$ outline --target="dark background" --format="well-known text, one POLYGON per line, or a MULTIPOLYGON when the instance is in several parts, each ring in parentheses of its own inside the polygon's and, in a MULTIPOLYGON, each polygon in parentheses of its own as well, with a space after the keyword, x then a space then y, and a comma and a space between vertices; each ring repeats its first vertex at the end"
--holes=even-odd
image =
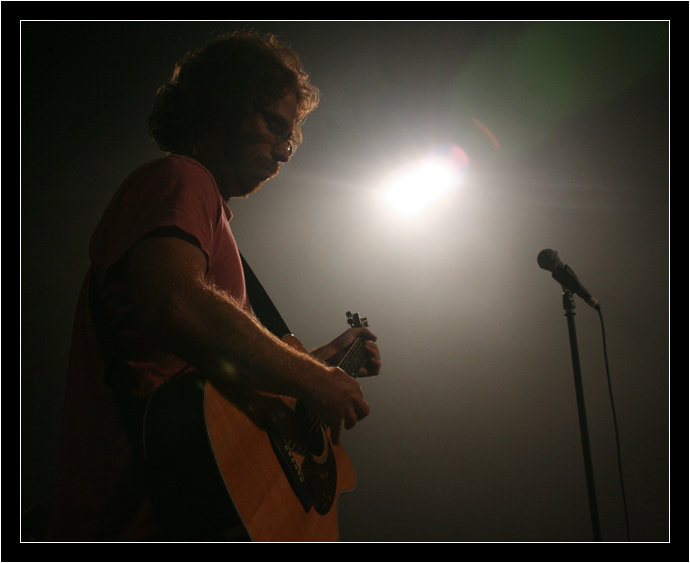
MULTIPOLYGON (((198 48, 214 33, 246 26, 276 33, 298 50, 323 99, 304 127, 305 141, 282 174, 249 199, 231 202, 233 229, 239 244, 292 329, 309 348, 344 331, 346 310, 361 311, 377 335, 385 364, 379 377, 361 382, 372 414, 343 437, 358 472, 358 487, 340 499, 341 538, 348 541, 587 542, 592 538, 569 342, 559 286, 535 261, 542 248, 555 248, 602 304, 631 539, 638 542, 667 542, 669 532, 669 22, 22 22, 21 26, 21 439, 21 509, 51 497, 70 332, 79 287, 88 265, 87 246, 92 231, 115 189, 132 169, 161 154, 147 137, 146 120, 154 93, 186 50, 198 48), (439 142, 461 147, 470 160, 456 194, 437 206, 402 219, 376 198, 387 175, 424 155, 439 142), (472 119, 488 127, 501 146, 497 148, 472 119)), ((627 539, 612 412, 598 314, 578 299, 576 320, 602 538, 613 543, 627 539)))

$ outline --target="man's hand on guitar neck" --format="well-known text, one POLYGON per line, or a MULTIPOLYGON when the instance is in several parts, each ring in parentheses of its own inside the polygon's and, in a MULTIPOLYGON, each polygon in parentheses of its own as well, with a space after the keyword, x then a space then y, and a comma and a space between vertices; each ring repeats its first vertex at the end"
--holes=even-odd
MULTIPOLYGON (((316 387, 314 398, 306 401, 312 413, 330 427, 333 444, 338 444, 342 428, 350 429, 360 420, 369 414, 369 406, 364 399, 361 388, 354 378, 339 368, 334 368, 330 378, 316 387)), ((358 376, 365 377, 380 373, 381 363, 379 349, 375 342, 377 337, 365 327, 349 329, 328 344, 311 351, 312 356, 332 366, 338 365, 354 341, 360 337, 365 342, 363 349, 367 359, 358 376)))
POLYGON ((376 343, 377 338, 368 328, 362 327, 348 329, 343 333, 331 342, 311 351, 310 354, 316 358, 330 365, 338 365, 346 353, 351 344, 358 338, 364 339, 364 345, 363 349, 366 356, 366 360, 357 377, 366 377, 378 375, 380 373, 381 365, 380 351, 376 343))

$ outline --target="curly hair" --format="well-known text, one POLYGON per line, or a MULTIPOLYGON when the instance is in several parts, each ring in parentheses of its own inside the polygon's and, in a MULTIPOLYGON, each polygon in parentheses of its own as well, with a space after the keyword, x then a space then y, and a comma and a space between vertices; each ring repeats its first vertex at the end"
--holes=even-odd
POLYGON ((158 89, 149 118, 149 132, 160 148, 166 152, 190 155, 203 148, 210 136, 232 137, 239 130, 239 126, 257 110, 281 98, 288 92, 295 92, 297 99, 297 114, 293 137, 295 145, 301 142, 301 125, 309 113, 315 109, 319 101, 319 90, 311 84, 298 55, 288 46, 271 34, 263 35, 249 31, 221 34, 198 51, 187 55, 177 63, 171 78, 158 89))

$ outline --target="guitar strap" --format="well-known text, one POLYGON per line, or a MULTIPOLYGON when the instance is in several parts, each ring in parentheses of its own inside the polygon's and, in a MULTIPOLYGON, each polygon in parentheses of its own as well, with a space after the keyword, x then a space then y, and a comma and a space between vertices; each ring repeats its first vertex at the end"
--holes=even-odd
POLYGON ((244 272, 245 282, 250 304, 255 314, 262 324, 277 337, 281 340, 284 336, 292 334, 275 306, 244 257, 240 255, 244 272))

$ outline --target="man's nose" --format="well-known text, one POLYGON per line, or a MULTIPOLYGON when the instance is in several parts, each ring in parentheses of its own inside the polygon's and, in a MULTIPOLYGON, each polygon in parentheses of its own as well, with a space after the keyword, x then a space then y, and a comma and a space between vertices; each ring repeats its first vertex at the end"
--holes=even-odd
POLYGON ((286 162, 291 158, 292 152, 288 141, 272 146, 272 154, 273 158, 280 162, 286 162))

